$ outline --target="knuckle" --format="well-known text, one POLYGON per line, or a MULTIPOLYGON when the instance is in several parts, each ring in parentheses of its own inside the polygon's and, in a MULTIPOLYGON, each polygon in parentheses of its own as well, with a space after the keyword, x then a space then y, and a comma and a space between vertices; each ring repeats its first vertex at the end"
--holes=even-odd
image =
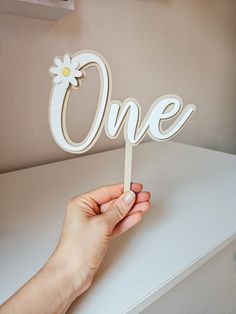
POLYGON ((89 199, 88 195, 84 194, 81 195, 77 196, 71 198, 68 203, 68 207, 71 208, 79 207, 82 204, 88 203, 89 199))
POLYGON ((77 207, 74 200, 72 198, 70 201, 69 199, 66 209, 66 213, 67 215, 71 215, 72 214, 76 211, 77 207))
POLYGON ((123 212, 122 208, 117 204, 116 203, 112 204, 111 208, 114 213, 119 217, 117 218, 123 218, 123 212))
POLYGON ((67 211, 72 212, 76 210, 78 210, 78 209, 80 206, 80 196, 74 196, 76 197, 72 197, 68 202, 67 207, 67 211))
POLYGON ((68 202, 67 208, 70 209, 74 208, 76 205, 76 197, 72 197, 68 202))

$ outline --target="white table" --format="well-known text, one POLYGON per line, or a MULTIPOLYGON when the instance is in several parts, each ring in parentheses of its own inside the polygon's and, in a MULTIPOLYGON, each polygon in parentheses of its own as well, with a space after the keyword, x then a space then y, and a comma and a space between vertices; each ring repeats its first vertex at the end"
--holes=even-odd
MULTIPOLYGON (((143 182, 146 189, 152 192, 152 208, 140 224, 114 242, 92 287, 70 308, 70 313, 103 314, 138 313, 162 295, 236 238, 236 156, 172 142, 159 143, 151 142, 140 145, 134 149, 133 180, 143 182)), ((123 172, 124 149, 117 150, 91 155, 0 175, 0 303, 9 296, 35 273, 46 260, 52 251, 58 238, 66 204, 70 197, 100 185, 123 181, 123 172)))

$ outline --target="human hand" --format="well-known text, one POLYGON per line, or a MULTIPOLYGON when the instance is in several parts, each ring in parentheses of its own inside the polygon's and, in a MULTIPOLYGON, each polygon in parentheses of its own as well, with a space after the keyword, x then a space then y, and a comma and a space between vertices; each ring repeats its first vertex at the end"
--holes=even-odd
POLYGON ((109 245, 111 239, 123 233, 139 222, 142 218, 144 214, 150 207, 150 192, 142 192, 142 184, 132 183, 130 192, 123 193, 123 184, 105 186, 98 189, 73 198, 68 204, 61 236, 57 247, 53 255, 48 264, 53 269, 60 269, 60 271, 69 273, 74 289, 74 297, 76 297, 86 290, 90 286, 91 282, 103 259, 109 245))
POLYGON ((0 314, 19 313, 29 314, 38 312, 38 314, 65 313, 73 301, 89 287, 95 274, 99 267, 107 250, 111 239, 121 234, 139 222, 142 218, 144 214, 150 207, 150 193, 146 192, 142 192, 142 184, 133 183, 131 186, 131 192, 123 193, 123 184, 105 186, 98 189, 73 198, 69 203, 67 209, 60 239, 55 251, 48 261, 39 272, 0 307, 0 314))

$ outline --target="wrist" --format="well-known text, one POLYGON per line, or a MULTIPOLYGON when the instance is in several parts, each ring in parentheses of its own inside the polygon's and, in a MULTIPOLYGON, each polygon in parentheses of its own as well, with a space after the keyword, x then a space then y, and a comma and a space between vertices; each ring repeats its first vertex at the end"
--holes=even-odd
POLYGON ((60 303, 60 307, 64 309, 68 309, 71 303, 75 300, 76 296, 75 290, 71 281, 70 276, 67 270, 61 268, 57 263, 54 258, 50 258, 46 264, 43 267, 40 272, 40 276, 47 278, 47 280, 50 286, 50 290, 53 294, 59 305, 60 303))
POLYGON ((59 295, 63 302, 69 301, 71 303, 80 295, 89 288, 92 281, 94 274, 81 259, 79 261, 77 257, 75 261, 73 258, 69 259, 64 251, 60 252, 60 249, 56 249, 54 253, 49 259, 47 263, 43 266, 43 271, 47 272, 50 276, 54 278, 54 282, 58 291, 59 295))

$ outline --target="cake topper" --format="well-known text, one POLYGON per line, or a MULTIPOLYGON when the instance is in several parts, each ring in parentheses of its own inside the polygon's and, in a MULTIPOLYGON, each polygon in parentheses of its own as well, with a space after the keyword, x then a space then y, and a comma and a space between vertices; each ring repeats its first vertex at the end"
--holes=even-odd
POLYGON ((141 107, 138 101, 133 98, 129 98, 122 102, 110 99, 111 93, 111 71, 105 59, 98 53, 94 51, 80 51, 73 55, 65 54, 64 58, 55 57, 54 62, 56 65, 50 68, 50 72, 53 76, 53 85, 51 93, 49 111, 49 118, 51 133, 56 143, 65 151, 76 154, 80 154, 89 150, 96 142, 103 128, 105 128, 106 135, 112 139, 116 138, 124 125, 125 153, 124 191, 130 190, 132 162, 132 147, 140 142, 146 133, 155 141, 166 141, 173 137, 179 132, 195 111, 195 107, 192 103, 183 108, 182 99, 176 95, 166 95, 156 99, 151 106, 145 117, 141 123, 141 107), (84 140, 79 143, 73 142, 68 135, 66 123, 66 112, 69 99, 72 90, 79 88, 86 77, 86 70, 90 67, 96 67, 98 71, 100 80, 100 93, 96 113, 90 130, 84 140), (169 127, 164 130, 161 122, 175 118, 169 127))

